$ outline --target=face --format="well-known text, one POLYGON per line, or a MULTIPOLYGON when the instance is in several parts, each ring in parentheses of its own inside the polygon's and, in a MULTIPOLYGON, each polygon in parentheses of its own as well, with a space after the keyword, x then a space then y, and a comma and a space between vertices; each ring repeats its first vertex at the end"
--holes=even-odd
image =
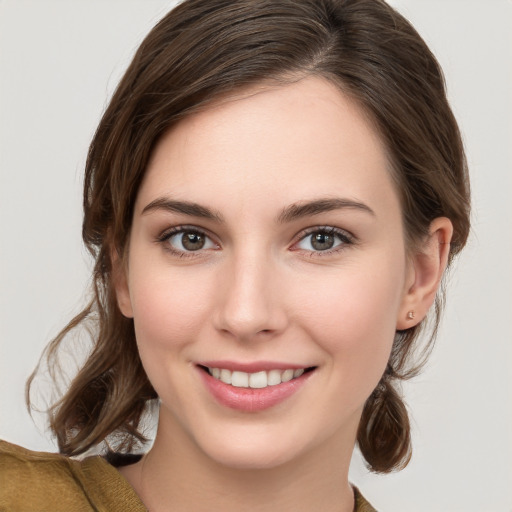
POLYGON ((129 246, 126 280, 117 286, 118 300, 122 313, 133 318, 139 350, 145 370, 161 401, 158 438, 180 439, 203 456, 226 465, 240 467, 270 467, 325 449, 353 444, 363 406, 386 367, 399 319, 406 315, 405 302, 411 278, 404 241, 401 211, 382 142, 357 105, 331 84, 319 78, 307 78, 290 85, 253 88, 245 94, 221 102, 182 121, 161 139, 154 151, 136 201, 129 246))

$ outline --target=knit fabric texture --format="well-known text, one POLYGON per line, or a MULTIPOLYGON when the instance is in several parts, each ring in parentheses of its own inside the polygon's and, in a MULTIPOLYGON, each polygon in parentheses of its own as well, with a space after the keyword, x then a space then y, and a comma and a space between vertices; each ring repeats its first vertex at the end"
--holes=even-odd
MULTIPOLYGON (((100 456, 89 457, 80 461, 58 454, 31 451, 0 440, 0 512, 25 512, 29 511, 46 512, 146 512, 146 508, 130 485, 117 469, 100 456)), ((354 512, 376 512, 374 508, 368 503, 356 488, 354 488, 355 502, 354 512)))

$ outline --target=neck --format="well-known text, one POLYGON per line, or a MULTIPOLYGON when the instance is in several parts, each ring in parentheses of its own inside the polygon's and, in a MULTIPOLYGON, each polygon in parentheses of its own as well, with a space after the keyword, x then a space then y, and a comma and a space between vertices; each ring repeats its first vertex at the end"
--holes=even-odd
POLYGON ((306 511, 321 510, 327 512, 352 512, 354 507, 353 491, 348 482, 348 470, 356 433, 349 439, 331 439, 300 457, 276 466, 254 469, 229 467, 216 462, 202 452, 186 434, 174 431, 172 436, 164 435, 161 424, 153 447, 139 463, 124 468, 122 472, 134 488, 150 512, 161 512, 165 511, 182 512, 193 510, 197 512, 211 511, 213 503, 215 509, 231 512, 246 510, 253 512, 279 511, 284 512, 301 510, 306 511))

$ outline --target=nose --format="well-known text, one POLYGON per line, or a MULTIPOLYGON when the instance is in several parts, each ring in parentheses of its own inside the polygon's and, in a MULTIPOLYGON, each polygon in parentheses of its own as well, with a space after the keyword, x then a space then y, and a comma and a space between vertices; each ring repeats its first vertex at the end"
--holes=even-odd
POLYGON ((274 336, 283 331, 286 327, 288 320, 284 304, 284 296, 277 267, 266 254, 246 253, 226 263, 226 270, 219 280, 219 298, 214 316, 214 324, 216 329, 224 334, 228 334, 240 341, 248 341, 256 338, 274 336))

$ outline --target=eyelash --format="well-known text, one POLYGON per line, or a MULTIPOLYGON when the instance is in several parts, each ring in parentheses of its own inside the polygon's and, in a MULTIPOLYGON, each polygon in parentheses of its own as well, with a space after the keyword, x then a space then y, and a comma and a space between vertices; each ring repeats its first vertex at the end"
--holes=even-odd
POLYGON ((177 226, 165 231, 157 238, 157 242, 162 243, 164 246, 165 250, 176 256, 181 258, 194 257, 198 257, 204 251, 200 249, 196 251, 188 251, 176 249, 170 245, 169 240, 174 236, 178 234, 183 234, 187 233, 192 234, 199 235, 212 242, 218 247, 219 246, 207 232, 194 226, 188 226, 177 226))
MULTIPOLYGON (((336 237, 339 243, 332 248, 324 250, 312 250, 296 248, 290 249, 294 251, 305 251, 312 257, 322 257, 334 254, 345 249, 346 247, 355 243, 355 239, 353 235, 344 230, 330 226, 316 226, 302 231, 295 237, 296 239, 292 246, 293 247, 306 240, 308 236, 315 234, 322 234, 336 237)), ((192 226, 177 226, 163 232, 157 239, 157 242, 164 244, 164 248, 172 254, 181 258, 194 257, 198 257, 203 253, 205 249, 199 249, 195 251, 178 250, 171 246, 168 242, 174 235, 188 233, 203 236, 217 247, 220 247, 205 230, 192 226)))
MULTIPOLYGON (((324 250, 311 251, 307 250, 304 250, 310 254, 310 257, 325 257, 342 251, 355 243, 355 237, 347 231, 331 226, 314 226, 316 227, 306 229, 297 235, 297 242, 294 242, 293 246, 297 245, 308 237, 314 234, 322 234, 337 237, 340 243, 332 248, 324 250)), ((299 248, 294 250, 303 250, 299 248)))

